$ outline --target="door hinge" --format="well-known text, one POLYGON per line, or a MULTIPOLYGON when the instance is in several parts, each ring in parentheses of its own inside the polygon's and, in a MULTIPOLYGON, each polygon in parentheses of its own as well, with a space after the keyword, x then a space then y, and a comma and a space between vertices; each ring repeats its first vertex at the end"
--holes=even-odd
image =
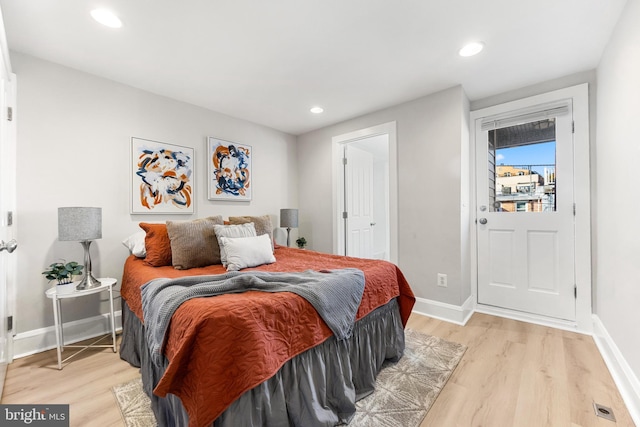
POLYGON ((573 203, 573 214, 575 217, 576 213, 576 205, 577 204, 573 203))
POLYGON ((7 214, 7 226, 12 226, 13 224, 13 213, 12 211, 8 211, 7 214))
POLYGON ((7 321, 7 331, 11 331, 13 328, 13 316, 8 316, 7 321))
POLYGON ((572 134, 576 133, 575 132, 575 123, 576 122, 572 121, 572 134))
POLYGON ((12 121, 13 117, 13 111, 12 107, 7 107, 7 119, 8 121, 12 121))
POLYGON ((577 298, 577 287, 574 283, 574 298, 578 299, 577 298))
POLYGON ((347 219, 348 218, 348 214, 346 211, 342 213, 342 217, 343 219, 347 219))
POLYGON ((345 157, 343 157, 342 162, 343 165, 347 165, 347 158, 345 157))

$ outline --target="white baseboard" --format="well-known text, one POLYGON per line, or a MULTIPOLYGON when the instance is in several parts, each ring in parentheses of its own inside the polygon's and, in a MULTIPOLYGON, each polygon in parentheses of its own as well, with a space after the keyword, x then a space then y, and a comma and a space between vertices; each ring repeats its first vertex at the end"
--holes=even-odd
MULTIPOLYGON (((51 326, 16 334, 13 339, 13 346, 14 358, 20 358, 51 349, 56 347, 55 327, 51 326)), ((80 341, 109 333, 110 329, 110 325, 109 312, 101 315, 79 320, 64 323, 63 328, 64 339, 66 344, 80 341)), ((121 311, 116 311, 115 315, 116 331, 121 330, 121 311)))
POLYGON ((609 370, 633 420, 636 425, 640 427, 640 381, 626 361, 625 359, 598 316, 592 314, 593 324, 593 337, 598 348, 609 370))
POLYGON ((416 297, 416 302, 412 311, 417 313, 423 315, 463 326, 467 323, 474 311, 474 299, 472 294, 461 306, 459 306, 432 300, 416 297))

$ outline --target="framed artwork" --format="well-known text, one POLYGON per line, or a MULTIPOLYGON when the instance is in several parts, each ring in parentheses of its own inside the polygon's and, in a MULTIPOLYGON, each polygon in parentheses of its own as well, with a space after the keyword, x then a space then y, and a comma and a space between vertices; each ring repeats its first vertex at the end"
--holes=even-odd
POLYGON ((252 156, 252 150, 251 146, 226 141, 212 137, 209 137, 207 141, 208 150, 208 200, 215 200, 240 201, 250 201, 252 198, 251 178, 252 156))
POLYGON ((131 214, 194 214, 194 149, 186 147, 133 137, 131 141, 132 158, 131 181, 131 214))

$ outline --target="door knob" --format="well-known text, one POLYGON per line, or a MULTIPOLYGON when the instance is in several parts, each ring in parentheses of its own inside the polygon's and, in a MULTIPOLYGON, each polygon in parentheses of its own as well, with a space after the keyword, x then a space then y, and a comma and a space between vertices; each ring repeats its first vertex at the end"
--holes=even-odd
POLYGON ((375 222, 371 222, 370 225, 370 226, 374 226, 377 224, 375 222))
POLYGON ((480 218, 479 220, 480 224, 485 225, 483 224, 487 224, 487 219, 485 218, 480 218))
POLYGON ((0 251, 7 250, 7 252, 11 253, 17 248, 17 244, 16 240, 13 239, 6 243, 5 242, 0 240, 0 251))

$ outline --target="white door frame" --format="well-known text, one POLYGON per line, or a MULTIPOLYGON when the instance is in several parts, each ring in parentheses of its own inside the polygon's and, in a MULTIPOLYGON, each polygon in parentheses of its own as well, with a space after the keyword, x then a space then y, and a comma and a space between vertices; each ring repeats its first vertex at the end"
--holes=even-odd
MULTIPOLYGON (((575 221, 575 275, 577 291, 576 306, 576 322, 571 322, 551 319, 506 309, 500 309, 478 303, 477 258, 477 197, 475 189, 472 196, 474 213, 471 217, 471 247, 476 249, 475 256, 471 256, 471 289, 476 305, 476 311, 566 329, 588 333, 592 332, 591 240, 590 167, 589 112, 588 83, 554 91, 474 111, 470 115, 470 152, 472 160, 476 158, 476 143, 475 122, 483 118, 529 107, 535 105, 548 103, 563 99, 573 98, 574 134, 574 196, 576 208, 575 221)), ((471 164, 472 188, 476 188, 475 159, 471 164)))
POLYGON ((379 135, 388 135, 389 147, 389 205, 390 251, 389 260, 397 265, 398 255, 398 179, 397 156, 396 122, 394 121, 375 126, 336 136, 332 138, 332 161, 333 193, 333 254, 344 254, 344 248, 340 246, 341 238, 344 234, 344 221, 342 217, 342 208, 344 197, 344 179, 342 159, 343 155, 343 144, 379 135))

